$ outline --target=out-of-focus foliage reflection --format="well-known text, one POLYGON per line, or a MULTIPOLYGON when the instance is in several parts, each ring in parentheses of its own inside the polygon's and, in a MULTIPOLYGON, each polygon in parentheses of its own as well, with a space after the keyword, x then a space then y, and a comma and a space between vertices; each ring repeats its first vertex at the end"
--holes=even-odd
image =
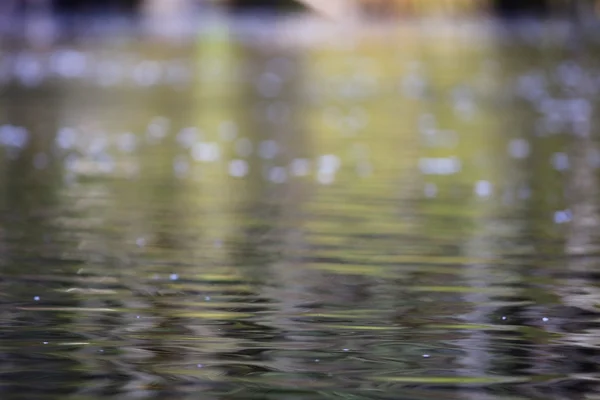
POLYGON ((594 127, 599 79, 595 54, 597 38, 568 25, 526 23, 508 27, 481 21, 424 25, 415 20, 393 27, 330 25, 324 22, 279 20, 264 26, 214 17, 205 21, 197 34, 176 40, 148 35, 82 36, 38 46, 15 38, 4 41, 0 60, 0 285, 2 398, 194 398, 245 399, 408 398, 481 399, 592 398, 597 395, 597 245, 597 171, 600 159, 594 127))

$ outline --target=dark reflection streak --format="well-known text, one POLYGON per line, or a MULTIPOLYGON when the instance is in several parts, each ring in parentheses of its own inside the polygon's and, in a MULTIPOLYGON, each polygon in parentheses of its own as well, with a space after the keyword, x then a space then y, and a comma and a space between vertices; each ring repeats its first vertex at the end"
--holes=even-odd
POLYGON ((59 194, 62 184, 59 162, 51 151, 55 133, 61 122, 61 102, 55 100, 59 95, 58 87, 48 84, 35 88, 23 89, 10 85, 0 92, 0 108, 4 111, 3 122, 26 128, 30 138, 23 149, 3 149, 0 194, 2 198, 0 202, 0 237, 2 252, 0 259, 0 271, 3 278, 0 282, 0 313, 3 327, 1 337, 3 342, 17 342, 19 346, 3 346, 0 363, 2 387, 11 395, 22 395, 30 398, 49 393, 68 395, 77 389, 67 382, 82 382, 87 376, 81 371, 79 362, 59 351, 57 345, 64 341, 81 341, 82 335, 64 328, 75 320, 75 315, 58 312, 42 312, 15 309, 14 304, 50 306, 54 303, 76 308, 79 304, 75 297, 58 295, 55 291, 63 286, 60 282, 21 281, 18 276, 25 271, 33 276, 57 273, 72 274, 76 273, 76 264, 46 263, 44 259, 59 260, 64 246, 60 239, 63 233, 53 220, 64 208, 59 194), (15 327, 28 327, 24 331, 15 327))
MULTIPOLYGON (((575 378, 587 375, 593 376, 597 379, 597 369, 595 364, 600 353, 596 348, 597 337, 600 332, 596 324, 574 324, 578 316, 587 314, 589 319, 597 319, 599 314, 597 305, 600 298, 600 292, 590 273, 597 269, 597 262, 596 258, 580 257, 598 252, 600 217, 597 200, 599 195, 598 176, 590 162, 592 153, 598 150, 597 141, 592 137, 591 121, 586 121, 584 126, 573 126, 574 133, 568 157, 572 160, 571 169, 567 177, 567 203, 573 217, 566 233, 565 251, 570 257, 566 267, 574 276, 560 281, 561 283, 556 289, 566 305, 570 306, 557 321, 555 329, 564 334, 562 342, 571 346, 567 347, 561 346, 559 351, 572 360, 564 370, 575 378)), ((596 391, 600 386, 596 383, 589 383, 596 391)), ((599 120, 594 116, 594 122, 599 120)))
MULTIPOLYGON (((145 101, 145 116, 153 114, 157 117, 167 116, 165 137, 155 143, 148 125, 140 168, 141 178, 148 183, 143 194, 135 199, 154 205, 133 216, 132 221, 150 251, 159 252, 162 264, 159 274, 165 278, 183 276, 182 262, 188 265, 195 260, 195 249, 201 239, 201 233, 193 228, 198 214, 190 200, 190 186, 177 176, 173 163, 182 152, 177 143, 177 134, 181 129, 194 125, 192 108, 194 104, 192 91, 177 91, 170 87, 159 86, 155 89, 147 89, 140 94, 139 102, 145 101)), ((143 330, 145 338, 136 340, 123 355, 131 356, 131 361, 125 358, 124 370, 131 373, 131 381, 123 388, 132 393, 142 389, 158 389, 176 393, 181 382, 177 379, 170 379, 169 374, 160 370, 157 366, 202 363, 206 362, 186 352, 182 343, 175 338, 214 336, 214 332, 195 318, 173 316, 172 311, 171 296, 164 297, 160 294, 161 284, 134 282, 127 273, 124 277, 126 285, 141 295, 131 299, 131 307, 139 307, 139 302, 145 305, 141 319, 151 321, 143 330), (135 362, 136 354, 139 350, 150 353, 150 357, 141 362, 135 362)), ((193 48, 187 46, 162 48, 173 58, 193 52, 193 48)), ((123 325, 131 324, 136 332, 142 327, 130 318, 140 318, 126 312, 121 318, 123 325)), ((140 263, 147 257, 156 261, 156 255, 146 255, 142 249, 140 263)), ((185 309, 185 302, 177 301, 179 311, 185 309)), ((128 332, 117 329, 121 337, 127 338, 128 332)), ((150 43, 160 40, 149 38, 150 43)))
MULTIPOLYGON (((271 168, 285 167, 286 172, 294 157, 305 156, 305 136, 298 111, 301 107, 296 102, 302 97, 299 93, 302 81, 302 61, 297 50, 291 49, 284 50, 250 44, 235 50, 241 54, 244 71, 252 76, 237 90, 242 98, 253 99, 261 88, 256 86, 264 74, 276 74, 285 82, 277 98, 264 100, 253 107, 240 109, 234 118, 243 122, 244 131, 257 149, 249 159, 250 171, 237 200, 239 205, 234 208, 234 227, 227 241, 231 261, 243 275, 243 280, 255 283, 261 292, 246 294, 251 303, 238 311, 254 313, 250 320, 238 320, 222 327, 224 336, 260 344, 260 349, 249 348, 221 354, 220 358, 224 360, 238 359, 242 361, 268 363, 273 367, 267 368, 248 364, 247 368, 230 368, 228 375, 234 377, 259 377, 261 373, 274 371, 278 365, 269 354, 274 342, 284 340, 282 328, 271 315, 270 309, 259 311, 252 303, 257 296, 261 301, 274 306, 282 301, 283 296, 274 296, 270 287, 283 285, 285 281, 280 281, 281 266, 287 264, 288 255, 277 249, 286 249, 288 238, 297 231, 299 206, 304 196, 297 188, 302 183, 294 182, 274 183, 269 180, 271 168), (277 155, 271 160, 262 159, 259 155, 260 144, 270 140, 274 141, 278 149, 277 155)), ((250 394, 252 390, 242 392, 250 394)))
MULTIPOLYGON (((513 186, 522 190, 526 188, 532 191, 532 198, 524 200, 524 207, 517 210, 516 218, 520 226, 521 234, 517 236, 518 244, 526 248, 536 249, 526 264, 520 265, 516 272, 516 280, 519 291, 516 300, 522 300, 529 303, 533 301, 530 290, 533 286, 531 282, 539 270, 540 257, 544 257, 546 245, 544 223, 547 213, 547 189, 543 184, 548 173, 547 168, 543 165, 544 159, 540 152, 537 138, 532 135, 524 134, 532 148, 530 157, 524 160, 514 175, 520 179, 513 186)), ((533 373, 539 361, 534 353, 530 350, 534 345, 530 337, 524 334, 524 329, 519 329, 509 334, 501 334, 494 342, 499 344, 500 349, 495 355, 494 367, 502 374, 511 375, 528 375, 533 373), (500 346, 510 340, 514 340, 518 338, 519 346, 509 345, 500 346)), ((492 322, 522 327, 528 327, 540 312, 532 309, 530 305, 519 305, 500 308, 493 313, 492 322)), ((514 54, 503 52, 502 56, 503 62, 509 65, 510 71, 519 73, 521 66, 515 63, 517 59, 514 54)), ((526 392, 530 390, 526 385, 520 389, 526 392)), ((530 115, 525 115, 526 120, 530 119, 530 115)))

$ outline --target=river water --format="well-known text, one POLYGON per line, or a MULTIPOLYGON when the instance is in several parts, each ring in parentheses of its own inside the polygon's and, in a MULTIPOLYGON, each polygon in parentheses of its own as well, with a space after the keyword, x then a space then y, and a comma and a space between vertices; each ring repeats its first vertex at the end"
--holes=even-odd
POLYGON ((1 399, 455 399, 600 399, 599 258, 598 136, 595 125, 600 87, 599 36, 568 24, 527 22, 506 25, 484 20, 407 21, 397 26, 375 27, 285 20, 263 23, 211 18, 198 29, 170 35, 124 29, 51 37, 20 34, 2 37, 0 64, 0 392, 1 399))

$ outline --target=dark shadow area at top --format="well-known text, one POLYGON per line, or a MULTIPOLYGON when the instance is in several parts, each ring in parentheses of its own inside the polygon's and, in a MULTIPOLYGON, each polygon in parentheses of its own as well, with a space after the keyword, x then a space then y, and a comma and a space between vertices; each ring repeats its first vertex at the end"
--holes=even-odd
POLYGON ((543 16, 548 15, 550 7, 548 0, 529 0, 525 1, 519 0, 495 0, 493 3, 493 10, 498 16, 505 17, 532 16, 543 16))

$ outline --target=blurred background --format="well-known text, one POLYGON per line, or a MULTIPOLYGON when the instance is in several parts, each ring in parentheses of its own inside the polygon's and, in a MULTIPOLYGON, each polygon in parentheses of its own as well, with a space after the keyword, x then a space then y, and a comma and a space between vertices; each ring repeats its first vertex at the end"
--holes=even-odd
POLYGON ((172 12, 187 13, 191 8, 208 7, 219 7, 235 11, 260 9, 264 11, 275 12, 309 10, 320 12, 353 13, 391 17, 405 17, 430 13, 436 14, 488 12, 504 15, 558 15, 575 12, 596 13, 599 3, 595 0, 530 0, 526 1, 510 0, 450 0, 428 1, 406 0, 332 0, 328 1, 310 0, 104 0, 5 0, 2 5, 4 14, 40 11, 72 14, 77 13, 132 13, 136 12, 163 13, 172 12))
POLYGON ((497 400, 599 399, 600 228, 598 102, 600 91, 599 1, 438 0, 207 1, 189 0, 1 0, 0 5, 0 399, 30 399, 448 399, 497 400))

